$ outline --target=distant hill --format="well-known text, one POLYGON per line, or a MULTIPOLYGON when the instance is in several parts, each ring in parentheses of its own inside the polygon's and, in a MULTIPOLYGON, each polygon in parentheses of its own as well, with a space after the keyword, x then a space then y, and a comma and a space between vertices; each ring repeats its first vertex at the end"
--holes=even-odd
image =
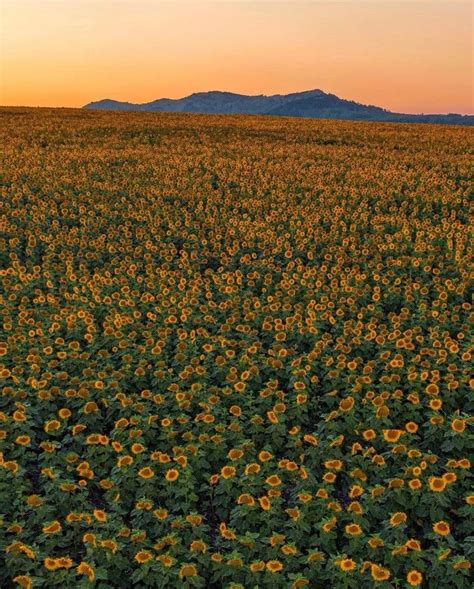
POLYGON ((260 95, 250 96, 228 92, 214 91, 195 93, 180 99, 161 98, 147 103, 137 104, 106 99, 87 104, 83 108, 128 111, 209 113, 222 114, 260 114, 282 116, 375 121, 402 122, 438 123, 469 125, 474 125, 474 116, 455 114, 411 114, 395 113, 376 106, 366 105, 341 98, 317 89, 285 95, 260 95))

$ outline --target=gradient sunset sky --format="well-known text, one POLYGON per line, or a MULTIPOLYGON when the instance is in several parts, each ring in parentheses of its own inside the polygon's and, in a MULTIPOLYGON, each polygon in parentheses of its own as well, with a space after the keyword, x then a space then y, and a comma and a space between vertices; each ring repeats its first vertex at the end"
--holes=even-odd
POLYGON ((473 113, 473 18, 471 2, 458 0, 347 0, 343 1, 253 0, 0 0, 0 105, 81 106, 88 102, 104 98, 142 102, 162 97, 180 97, 197 91, 222 90, 251 94, 285 93, 316 88, 365 103, 374 104, 400 112, 473 113))

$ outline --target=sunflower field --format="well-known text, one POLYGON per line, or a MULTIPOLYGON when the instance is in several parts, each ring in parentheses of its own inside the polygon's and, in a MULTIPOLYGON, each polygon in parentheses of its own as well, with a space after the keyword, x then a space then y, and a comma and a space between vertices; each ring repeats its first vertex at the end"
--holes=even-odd
POLYGON ((474 551, 474 496, 471 467, 473 455, 471 302, 473 135, 468 127, 340 122, 269 117, 129 113, 59 109, 0 109, 0 586, 31 588, 337 588, 471 588, 474 551))

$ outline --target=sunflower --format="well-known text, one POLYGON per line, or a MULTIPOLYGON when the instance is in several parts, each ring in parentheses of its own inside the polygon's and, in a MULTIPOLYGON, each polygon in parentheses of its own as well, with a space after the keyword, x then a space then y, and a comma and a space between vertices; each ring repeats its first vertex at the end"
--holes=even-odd
POLYGON ((244 493, 239 496, 237 502, 240 505, 247 505, 251 506, 255 505, 255 501, 253 497, 249 494, 248 493, 244 493))
POLYGON ((57 559, 46 557, 44 560, 44 565, 46 569, 51 571, 55 570, 59 568, 59 564, 57 559))
POLYGON ((107 514, 105 511, 96 509, 96 510, 93 511, 93 514, 97 521, 102 522, 102 523, 107 521, 107 514))
POLYGON ((317 437, 311 434, 306 434, 303 436, 303 440, 308 443, 314 446, 318 445, 318 441, 317 437))
POLYGON ((282 534, 273 534, 270 538, 269 540, 272 547, 277 546, 286 540, 286 536, 282 534))
POLYGON ((138 471, 138 476, 142 477, 142 479, 150 479, 154 477, 155 475, 155 471, 151 468, 149 466, 145 466, 138 471))
POLYGON ((407 581, 410 586, 417 586, 421 585, 423 581, 423 577, 422 573, 417 570, 413 569, 408 572, 406 577, 407 581))
POLYGON ((25 446, 29 445, 31 441, 31 437, 27 435, 21 435, 17 437, 15 441, 20 445, 25 446))
POLYGON ((38 507, 42 505, 43 505, 44 501, 39 495, 33 494, 35 495, 31 495, 27 498, 27 502, 28 506, 33 507, 38 507))
POLYGON ((437 395, 439 392, 439 388, 437 384, 435 383, 430 383, 426 388, 425 390, 428 395, 437 395))
POLYGON ((339 407, 343 412, 347 412, 351 411, 354 406, 355 402, 353 396, 349 396, 339 402, 339 407))
POLYGON ((466 424, 465 420, 459 419, 454 419, 451 424, 451 428, 454 432, 459 433, 465 432, 466 424))
POLYGON ((61 425, 61 423, 57 420, 50 420, 45 424, 44 429, 47 433, 60 429, 61 425))
POLYGON ((434 523, 433 527, 433 531, 437 534, 442 536, 446 536, 450 534, 450 527, 449 525, 446 521, 442 520, 435 523, 434 523))
POLYGON ((281 552, 286 555, 294 555, 298 553, 298 550, 295 545, 286 544, 285 545, 281 547, 281 552))
POLYGON ((73 560, 71 558, 67 557, 61 557, 57 559, 56 560, 57 564, 59 568, 67 568, 65 569, 71 568, 73 564, 73 560))
POLYGON ((32 589, 33 585, 33 581, 31 577, 27 575, 19 575, 14 578, 13 581, 17 584, 24 589, 32 589))
POLYGON ((224 466, 221 470, 221 474, 224 479, 227 479, 235 477, 236 473, 236 468, 232 466, 224 466))
POLYGON ((291 587, 291 589, 302 589, 302 588, 307 586, 310 582, 308 579, 304 578, 297 578, 293 583, 291 587))
POLYGON ((266 511, 271 509, 272 505, 268 497, 267 496, 263 496, 258 498, 259 503, 262 509, 266 511))
POLYGON ((288 508, 284 511, 286 511, 293 521, 297 521, 300 517, 301 512, 300 511, 298 508, 288 508))
POLYGON ((356 484, 351 487, 349 494, 350 498, 355 498, 361 496, 364 492, 364 488, 361 486, 356 484))
POLYGON ((228 452, 228 458, 231 460, 237 460, 243 456, 244 454, 244 452, 240 449, 233 449, 228 452))
POLYGON ((282 484, 282 482, 278 475, 272 475, 268 477, 267 476, 266 482, 268 485, 273 486, 278 486, 282 484))
POLYGON ((404 430, 392 429, 387 429, 383 431, 384 440, 390 443, 394 443, 398 442, 401 436, 405 433, 404 430))
POLYGON ((349 558, 344 558, 339 561, 338 564, 342 571, 347 572, 352 571, 357 567, 356 563, 353 559, 349 558))
POLYGON ((134 558, 138 563, 143 564, 151 560, 153 557, 152 553, 146 550, 140 550, 135 556, 134 558))
POLYGON ((265 462, 273 458, 273 455, 269 452, 265 450, 262 450, 258 455, 258 457, 261 462, 265 462))
POLYGON ((390 525, 395 526, 397 526, 403 523, 406 523, 407 519, 407 517, 406 513, 402 512, 397 512, 393 514, 392 515, 390 519, 390 525))
POLYGON ((372 537, 374 538, 370 538, 367 542, 370 547, 374 549, 385 545, 384 540, 381 540, 383 539, 376 537, 372 537))
POLYGON ((372 564, 371 568, 371 572, 372 578, 376 581, 383 581, 388 580, 391 576, 391 574, 389 570, 380 566, 376 564, 372 564))
POLYGON ((323 479, 326 482, 330 484, 333 484, 336 480, 337 476, 335 473, 331 472, 328 472, 324 474, 323 479))
POLYGON ((93 582, 95 578, 95 572, 92 566, 86 562, 82 561, 78 566, 76 569, 77 573, 80 574, 84 575, 88 577, 89 582, 93 582))
POLYGON ((336 517, 333 517, 322 525, 322 529, 325 533, 329 533, 334 527, 336 525, 337 521, 336 517))
POLYGON ((167 471, 165 477, 167 481, 171 482, 176 481, 179 477, 179 471, 176 469, 170 469, 168 470, 167 471))
POLYGON ((164 554, 156 557, 157 561, 161 562, 162 565, 166 567, 170 567, 173 565, 174 561, 173 557, 172 557, 168 555, 164 554))
POLYGON ((120 468, 124 466, 130 466, 134 461, 133 457, 128 455, 124 455, 126 456, 119 457, 117 461, 117 466, 120 468))
POLYGON ((437 477, 433 476, 429 478, 429 485, 431 490, 435 492, 442 492, 445 490, 447 482, 441 477, 437 477))
POLYGON ((193 564, 184 564, 181 568, 179 572, 180 579, 181 578, 190 577, 194 577, 198 575, 198 571, 195 565, 193 564))
POLYGON ((457 479, 457 475, 453 472, 446 472, 448 473, 444 473, 442 477, 444 481, 448 484, 450 484, 454 483, 457 479))
POLYGON ((325 560, 325 557, 323 553, 319 551, 308 553, 307 562, 311 563, 312 562, 320 562, 325 560))
POLYGON ((329 460, 324 462, 324 464, 325 468, 335 470, 339 470, 343 467, 343 462, 340 460, 329 460))
POLYGON ((198 552, 205 553, 207 549, 207 545, 201 540, 195 540, 191 543, 190 548, 191 552, 198 552))
POLYGON ((408 485, 411 490, 417 490, 421 488, 422 487, 422 483, 420 479, 416 478, 412 479, 408 482, 408 485))
POLYGON ((59 521, 55 520, 47 525, 43 526, 42 531, 46 534, 50 534, 59 533, 62 529, 62 527, 59 521))
POLYGON ((118 543, 113 540, 109 539, 105 539, 105 540, 100 541, 100 546, 109 550, 113 553, 116 553, 118 549, 118 543))
POLYGON ((139 500, 135 505, 136 509, 141 510, 151 510, 153 506, 153 504, 151 501, 143 500, 139 500))
POLYGON ((442 551, 438 554, 438 560, 440 561, 444 560, 451 554, 452 550, 448 548, 442 551))
POLYGON ((361 515, 364 513, 364 509, 359 501, 352 501, 347 507, 347 511, 355 513, 361 515))
POLYGON ((471 562, 465 559, 462 558, 456 562, 451 567, 455 570, 468 570, 472 567, 471 562))
POLYGON ((405 424, 405 428, 407 432, 411 433, 415 433, 417 432, 419 428, 418 424, 417 424, 413 422, 408 422, 405 424))
POLYGON ((362 534, 362 529, 360 525, 355 523, 353 523, 345 526, 345 530, 347 534, 353 536, 357 536, 362 534))
POLYGON ((280 561, 276 560, 271 560, 266 563, 266 569, 272 573, 275 573, 280 571, 284 568, 282 563, 280 561))

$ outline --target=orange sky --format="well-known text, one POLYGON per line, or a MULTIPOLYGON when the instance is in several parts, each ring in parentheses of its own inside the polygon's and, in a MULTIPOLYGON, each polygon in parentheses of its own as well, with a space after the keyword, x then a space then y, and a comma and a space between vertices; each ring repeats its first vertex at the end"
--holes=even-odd
POLYGON ((247 93, 282 93, 317 88, 365 103, 376 104, 399 112, 473 112, 472 32, 473 34, 472 3, 458 0, 349 0, 343 1, 294 0, 0 0, 0 105, 79 106, 105 97, 141 103, 161 97, 180 97, 196 91, 216 89, 247 93))

